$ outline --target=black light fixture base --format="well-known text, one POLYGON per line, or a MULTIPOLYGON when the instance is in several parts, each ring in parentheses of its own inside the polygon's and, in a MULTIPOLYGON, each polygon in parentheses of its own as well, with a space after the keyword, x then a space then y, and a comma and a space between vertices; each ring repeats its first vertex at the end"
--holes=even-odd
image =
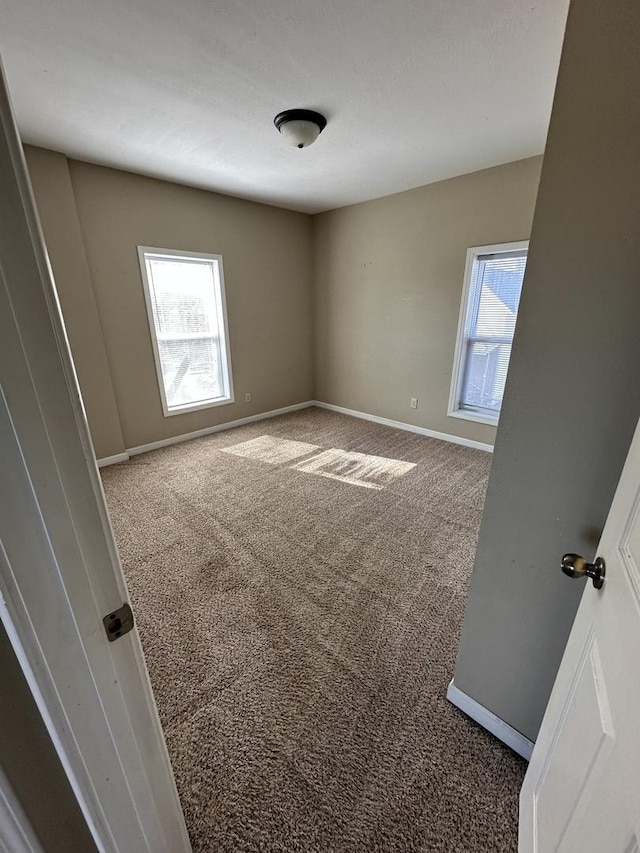
POLYGON ((319 128, 320 133, 326 127, 327 119, 321 114, 315 111, 304 109, 289 109, 281 112, 274 117, 274 126, 280 131, 282 125, 290 121, 307 121, 315 123, 319 128))

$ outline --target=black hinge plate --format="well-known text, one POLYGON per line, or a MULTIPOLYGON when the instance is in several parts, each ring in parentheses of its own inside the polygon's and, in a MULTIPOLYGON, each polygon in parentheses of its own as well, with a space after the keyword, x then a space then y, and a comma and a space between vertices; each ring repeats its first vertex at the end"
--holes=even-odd
POLYGON ((134 627, 134 620, 133 613, 129 604, 125 603, 119 608, 111 612, 104 617, 103 620, 108 640, 112 642, 129 632, 134 627))

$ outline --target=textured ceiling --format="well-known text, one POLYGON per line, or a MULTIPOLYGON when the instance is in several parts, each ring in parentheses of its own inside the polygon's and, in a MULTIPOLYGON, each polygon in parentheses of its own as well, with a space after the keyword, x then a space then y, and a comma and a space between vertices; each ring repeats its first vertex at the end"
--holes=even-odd
POLYGON ((0 0, 0 50, 23 139, 75 157, 312 213, 395 192, 543 152, 568 3, 563 0, 234 0, 0 0), (329 126, 311 148, 300 150, 289 147, 271 124, 276 112, 295 106, 325 112, 329 126))

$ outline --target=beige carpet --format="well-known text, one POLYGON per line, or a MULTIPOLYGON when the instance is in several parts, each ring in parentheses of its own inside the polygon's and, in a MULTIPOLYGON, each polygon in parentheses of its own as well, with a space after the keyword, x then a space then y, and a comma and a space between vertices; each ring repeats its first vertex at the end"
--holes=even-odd
POLYGON ((194 851, 432 852, 516 851, 517 797, 525 763, 449 704, 444 695, 452 674, 490 460, 487 454, 316 409, 310 409, 149 453, 103 470, 106 492, 194 851))

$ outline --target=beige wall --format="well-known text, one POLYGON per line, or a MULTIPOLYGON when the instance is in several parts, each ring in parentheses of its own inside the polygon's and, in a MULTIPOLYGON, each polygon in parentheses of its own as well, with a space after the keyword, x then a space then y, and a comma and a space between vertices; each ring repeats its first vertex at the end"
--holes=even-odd
POLYGON ((569 550, 593 557, 640 412, 640 280, 640 103, 637 90, 640 77, 640 4, 625 0, 586 0, 571 4, 540 185, 517 328, 455 676, 456 686, 531 739, 536 737, 584 585, 567 579, 559 570, 560 555, 569 550))
POLYGON ((313 395, 311 221, 306 215, 66 159, 51 152, 27 148, 27 156, 36 196, 98 458, 129 448, 311 399, 313 395), (162 411, 136 249, 140 245, 223 254, 236 403, 165 418, 162 411), (113 410, 113 397, 119 416, 119 425, 104 413, 113 410), (253 402, 244 404, 244 392, 251 392, 253 402), (104 375, 107 363, 111 378, 104 375))
POLYGON ((97 298, 126 447, 135 446, 310 399, 313 390, 310 245, 311 227, 309 216, 87 164, 70 161, 70 169, 85 246, 97 298), (165 418, 162 411, 136 249, 138 245, 223 254, 231 351, 236 403, 165 418), (244 392, 252 393, 252 403, 244 404, 244 392))
POLYGON ((493 444, 496 428, 446 416, 448 403, 467 247, 528 239, 530 232, 542 158, 538 157, 471 174, 387 197, 315 216, 316 399, 439 431, 493 444), (410 397, 419 397, 418 410, 410 409, 410 397))
POLYGON ((496 428, 446 416, 467 247, 528 238, 542 158, 525 160, 313 217, 76 161, 43 149, 27 147, 28 163, 97 454, 101 458, 137 446, 315 398, 319 400, 493 444, 496 428), (137 244, 223 254, 236 403, 165 418, 162 412, 136 250, 137 244), (417 411, 409 407, 410 396, 420 399, 417 411), (245 392, 252 394, 252 403, 244 403, 245 392))
POLYGON ((97 306, 89 271, 66 156, 38 148, 26 147, 26 156, 37 205, 78 377, 97 455, 103 457, 121 453, 125 448, 97 306))

